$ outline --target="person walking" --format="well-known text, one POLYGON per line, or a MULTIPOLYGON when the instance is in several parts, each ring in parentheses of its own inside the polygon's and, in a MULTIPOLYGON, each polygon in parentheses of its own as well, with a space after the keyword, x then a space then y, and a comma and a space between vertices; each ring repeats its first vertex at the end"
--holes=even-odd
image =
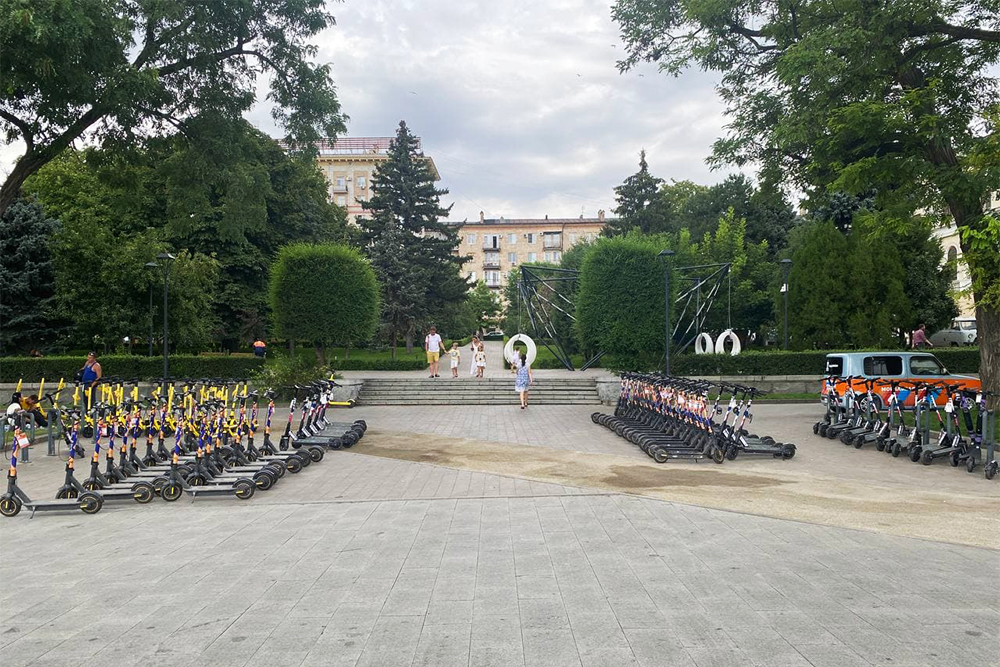
POLYGON ((918 327, 917 329, 912 332, 911 340, 912 348, 915 349, 922 349, 925 347, 933 347, 933 344, 928 339, 926 333, 926 325, 922 323, 918 327))
POLYGON ((516 364, 514 368, 515 378, 515 390, 519 395, 522 410, 526 408, 528 404, 528 394, 530 386, 533 382, 533 374, 527 360, 525 352, 521 351, 518 357, 515 358, 516 364))
POLYGON ((478 376, 476 356, 480 342, 478 335, 473 335, 470 348, 470 376, 478 376))
POLYGON ((84 366, 78 371, 77 376, 81 382, 85 390, 89 388, 91 397, 89 403, 88 408, 96 404, 98 400, 97 389, 102 377, 102 369, 100 364, 97 360, 97 355, 95 351, 89 352, 84 366))
POLYGON ((441 337, 437 332, 435 326, 431 326, 428 334, 425 338, 424 347, 429 368, 430 377, 433 378, 439 377, 439 363, 441 348, 443 342, 441 337))

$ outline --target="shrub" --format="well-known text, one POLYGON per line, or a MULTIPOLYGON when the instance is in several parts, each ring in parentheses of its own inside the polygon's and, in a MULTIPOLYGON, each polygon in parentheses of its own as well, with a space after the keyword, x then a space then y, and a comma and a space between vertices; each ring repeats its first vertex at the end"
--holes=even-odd
MULTIPOLYGON (((262 367, 263 360, 252 357, 217 357, 186 355, 170 355, 170 376, 177 378, 222 378, 243 379, 248 378, 262 367)), ((0 382, 15 382, 19 379, 29 382, 36 382, 43 378, 55 382, 61 377, 71 384, 76 371, 83 366, 83 356, 54 356, 41 358, 21 357, 10 357, 0 358, 0 382)), ((146 357, 131 355, 104 355, 99 358, 104 376, 128 379, 140 379, 145 380, 161 377, 163 368, 161 357, 146 357)))
POLYGON ((295 243, 281 249, 271 271, 270 300, 277 336, 313 342, 321 355, 322 345, 355 344, 369 340, 375 332, 379 315, 379 287, 372 267, 355 249, 340 245, 295 243))
POLYGON ((581 348, 585 350, 602 350, 609 355, 608 364, 622 369, 654 366, 663 356, 664 326, 664 269, 658 258, 659 247, 646 237, 627 236, 600 240, 586 255, 581 266, 576 308, 577 331, 581 348))

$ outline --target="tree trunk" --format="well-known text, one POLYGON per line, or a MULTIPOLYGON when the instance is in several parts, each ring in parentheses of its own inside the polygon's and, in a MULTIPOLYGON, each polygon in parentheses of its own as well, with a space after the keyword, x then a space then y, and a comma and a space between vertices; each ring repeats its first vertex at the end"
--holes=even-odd
POLYGON ((413 353, 414 343, 414 336, 412 331, 409 331, 406 335, 405 339, 407 354, 410 355, 413 353))
POLYGON ((989 400, 989 405, 994 408, 1000 408, 1000 309, 977 305, 976 312, 978 342, 980 353, 980 376, 984 390, 993 392, 997 394, 989 400))
POLYGON ((394 330, 391 337, 391 358, 394 362, 397 357, 397 335, 394 330))
POLYGON ((295 352, 295 343, 294 339, 289 339, 288 343, 289 347, 289 351, 290 355, 294 356, 295 352))
POLYGON ((314 342, 314 349, 316 357, 317 363, 322 366, 325 366, 326 362, 325 347, 322 343, 314 342))
POLYGON ((19 196, 21 187, 26 179, 50 161, 30 152, 20 158, 0 188, 0 217, 19 196))
POLYGON ((349 342, 345 344, 345 359, 350 359, 350 344, 349 342))

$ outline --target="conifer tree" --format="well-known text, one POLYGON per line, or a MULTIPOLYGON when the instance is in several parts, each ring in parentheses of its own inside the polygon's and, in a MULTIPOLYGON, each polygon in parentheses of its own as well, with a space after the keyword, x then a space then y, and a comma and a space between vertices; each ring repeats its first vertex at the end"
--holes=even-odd
POLYGON ((604 229, 604 235, 614 236, 626 233, 633 228, 638 228, 645 233, 653 233, 661 231, 666 217, 659 191, 662 180, 651 175, 648 170, 645 151, 640 152, 639 171, 626 179, 622 184, 614 189, 616 198, 615 220, 609 220, 604 229))
POLYGON ((427 161, 418 149, 418 140, 401 120, 395 139, 390 143, 387 160, 380 164, 373 175, 373 197, 362 206, 371 215, 360 220, 363 245, 383 284, 383 328, 394 349, 399 339, 404 339, 410 352, 416 331, 443 315, 445 307, 465 300, 468 286, 460 274, 462 264, 467 258, 455 254, 460 242, 457 232, 442 220, 451 209, 440 206, 440 197, 449 192, 434 185, 434 176, 427 161))

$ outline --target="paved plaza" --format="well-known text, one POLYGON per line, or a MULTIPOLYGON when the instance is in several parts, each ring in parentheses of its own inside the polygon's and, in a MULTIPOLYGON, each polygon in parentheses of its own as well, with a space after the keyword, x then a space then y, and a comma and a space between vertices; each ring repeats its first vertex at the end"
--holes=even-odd
MULTIPOLYGON (((430 408, 364 408, 336 415, 369 420, 369 434, 351 451, 339 451, 247 502, 226 499, 108 505, 98 514, 23 515, 0 522, 0 666, 71 665, 497 665, 842 666, 997 665, 998 656, 1000 551, 968 544, 996 544, 996 485, 943 465, 926 468, 803 434, 817 406, 763 406, 759 429, 799 444, 799 455, 787 462, 763 460, 657 466, 636 448, 589 421, 589 408, 545 405, 531 408, 438 406, 430 408), (810 487, 851 517, 860 513, 848 493, 884 494, 892 504, 949 498, 972 514, 985 540, 921 539, 906 536, 920 515, 898 520, 881 509, 861 530, 843 527, 835 513, 804 522, 783 518, 785 510, 756 500, 768 495, 805 498, 810 487), (676 485, 641 485, 628 491, 591 473, 584 465, 620 468, 622 479, 659 474, 676 485), (704 507, 724 495, 753 513, 704 507), (774 486, 739 479, 778 479, 774 486), (683 503, 663 498, 683 492, 683 503), (581 462, 579 474, 565 460, 581 462)), ((34 462, 19 469, 27 491, 46 497, 59 483, 63 463, 36 450, 34 462)))

